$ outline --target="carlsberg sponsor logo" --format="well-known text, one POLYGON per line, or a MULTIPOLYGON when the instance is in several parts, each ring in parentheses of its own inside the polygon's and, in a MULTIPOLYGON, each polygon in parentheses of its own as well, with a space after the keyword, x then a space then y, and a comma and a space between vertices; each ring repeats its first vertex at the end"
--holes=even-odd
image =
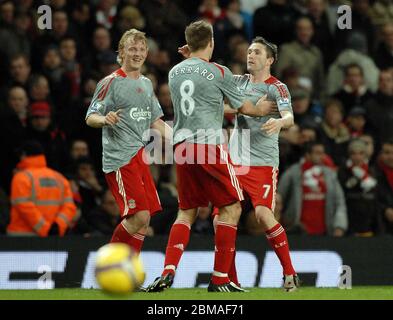
POLYGON ((131 118, 137 121, 146 120, 151 118, 151 111, 147 110, 146 111, 141 109, 138 110, 138 108, 133 108, 130 110, 130 114, 131 118))

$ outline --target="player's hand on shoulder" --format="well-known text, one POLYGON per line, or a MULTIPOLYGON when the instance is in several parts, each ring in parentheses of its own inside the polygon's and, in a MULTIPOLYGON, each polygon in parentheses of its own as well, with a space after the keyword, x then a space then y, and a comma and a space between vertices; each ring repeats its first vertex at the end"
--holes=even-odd
POLYGON ((281 119, 278 119, 270 118, 266 123, 262 125, 261 129, 265 131, 268 135, 279 133, 283 125, 281 119))
POLYGON ((105 125, 113 126, 113 125, 117 124, 120 120, 120 115, 121 109, 115 112, 111 111, 105 116, 105 125))

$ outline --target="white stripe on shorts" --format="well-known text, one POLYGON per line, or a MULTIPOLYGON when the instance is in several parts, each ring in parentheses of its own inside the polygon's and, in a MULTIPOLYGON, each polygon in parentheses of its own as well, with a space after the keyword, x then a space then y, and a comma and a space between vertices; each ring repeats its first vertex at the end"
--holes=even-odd
POLYGON ((124 216, 128 214, 129 208, 127 202, 126 194, 125 191, 124 186, 120 169, 119 169, 117 170, 116 171, 116 180, 118 184, 119 192, 123 199, 124 203, 124 210, 122 215, 124 216))
POLYGON ((243 193, 235 173, 233 166, 229 163, 228 159, 228 155, 226 151, 223 149, 221 145, 217 145, 220 149, 220 154, 222 158, 225 162, 227 166, 230 176, 231 182, 233 186, 236 190, 239 198, 239 200, 244 200, 244 198, 243 193))

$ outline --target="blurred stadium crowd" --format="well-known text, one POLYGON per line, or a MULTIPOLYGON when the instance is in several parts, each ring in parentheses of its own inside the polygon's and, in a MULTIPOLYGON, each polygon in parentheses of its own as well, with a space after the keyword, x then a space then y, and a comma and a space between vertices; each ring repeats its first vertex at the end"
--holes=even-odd
MULTIPOLYGON (((279 58, 274 67, 274 75, 287 84, 291 93, 296 125, 280 135, 280 179, 275 213, 290 233, 342 236, 346 235, 369 236, 380 234, 393 234, 393 0, 222 0, 85 0, 54 0, 46 1, 24 0, 2 0, 0 7, 0 233, 6 233, 10 209, 9 193, 12 175, 18 161, 17 148, 28 139, 38 140, 44 147, 48 165, 64 174, 71 182, 73 197, 82 215, 68 234, 97 235, 111 235, 120 216, 115 201, 107 189, 101 170, 101 131, 87 127, 83 120, 98 81, 119 67, 116 62, 116 46, 123 32, 133 27, 148 33, 149 53, 143 73, 151 79, 167 121, 174 119, 167 79, 168 70, 182 59, 176 49, 184 43, 184 28, 190 22, 198 18, 208 19, 214 26, 215 50, 213 60, 228 66, 234 74, 246 73, 247 46, 254 36, 260 35, 279 46, 279 58), (37 7, 46 3, 52 7, 52 30, 37 29, 37 7), (349 5, 352 9, 352 30, 337 28, 339 5, 349 5)), ((177 196, 173 164, 151 165, 164 211, 153 218, 150 234, 166 234, 177 214, 177 196)), ((239 233, 256 235, 263 233, 256 222, 250 204, 245 203, 239 233)), ((193 227, 194 233, 213 234, 209 208, 201 208, 198 220, 193 227)), ((225 127, 233 128, 233 118, 225 117, 225 127)))

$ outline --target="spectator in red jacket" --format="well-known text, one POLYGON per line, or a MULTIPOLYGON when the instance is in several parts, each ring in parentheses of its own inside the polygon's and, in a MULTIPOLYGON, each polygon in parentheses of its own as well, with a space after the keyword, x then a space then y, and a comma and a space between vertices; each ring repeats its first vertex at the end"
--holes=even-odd
POLYGON ((340 237, 344 235, 347 229, 347 213, 343 191, 340 185, 335 172, 323 164, 323 160, 325 156, 324 146, 319 142, 314 142, 307 145, 305 156, 300 162, 292 166, 284 172, 279 181, 278 190, 282 197, 284 206, 282 214, 282 220, 289 232, 300 231, 307 234, 314 235, 329 235, 340 237))
POLYGON ((59 170, 64 167, 67 155, 66 150, 66 134, 58 128, 52 121, 52 113, 50 105, 46 102, 35 102, 30 105, 27 129, 27 136, 31 139, 37 140, 43 146, 48 163, 49 166, 55 169, 59 170))

